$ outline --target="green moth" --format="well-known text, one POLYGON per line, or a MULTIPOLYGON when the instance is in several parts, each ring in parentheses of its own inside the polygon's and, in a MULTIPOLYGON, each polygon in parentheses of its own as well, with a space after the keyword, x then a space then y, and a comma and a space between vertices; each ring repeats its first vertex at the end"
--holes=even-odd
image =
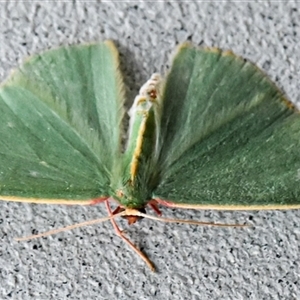
POLYGON ((122 77, 119 71, 118 52, 111 41, 102 43, 63 47, 45 52, 28 59, 0 88, 0 199, 21 202, 88 205, 104 202, 110 216, 101 220, 111 220, 119 236, 141 256, 152 270, 154 266, 147 257, 128 240, 115 223, 115 216, 125 216, 130 224, 145 216, 145 208, 150 207, 160 215, 158 204, 176 208, 235 210, 284 209, 300 208, 300 119, 298 110, 256 66, 230 52, 214 48, 200 49, 184 44, 179 47, 167 76, 163 79, 155 73, 141 89, 130 111, 129 137, 124 152, 122 148, 124 90, 122 77), (114 212, 110 207, 111 200, 119 205, 114 212))

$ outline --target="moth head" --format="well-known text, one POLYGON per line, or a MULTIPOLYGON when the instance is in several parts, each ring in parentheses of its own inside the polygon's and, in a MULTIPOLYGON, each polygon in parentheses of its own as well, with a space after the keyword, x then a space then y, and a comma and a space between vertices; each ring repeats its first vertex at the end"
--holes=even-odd
MULTIPOLYGON (((143 217, 132 214, 131 216, 130 214, 128 215, 127 215, 121 217, 127 220, 129 225, 136 223, 137 221, 143 219, 143 217)), ((142 213, 146 213, 146 212, 145 208, 142 208, 138 209, 134 209, 134 211, 137 211, 142 213)), ((119 212, 122 212, 128 210, 125 208, 121 208, 119 212)))
POLYGON ((120 208, 117 212, 128 211, 129 213, 129 214, 122 217, 126 219, 127 219, 129 225, 133 224, 134 223, 143 218, 143 217, 135 215, 134 216, 134 211, 143 212, 141 213, 146 213, 146 212, 145 208, 141 204, 141 199, 142 195, 136 195, 130 186, 125 186, 121 189, 118 189, 115 194, 116 198, 120 204, 120 208), (132 211, 132 215, 130 212, 132 211))

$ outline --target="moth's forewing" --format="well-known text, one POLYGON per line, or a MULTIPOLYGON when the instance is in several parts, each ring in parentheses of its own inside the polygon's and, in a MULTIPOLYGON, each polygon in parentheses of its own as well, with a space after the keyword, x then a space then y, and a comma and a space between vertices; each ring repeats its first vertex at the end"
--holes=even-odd
POLYGON ((44 202, 64 202, 68 200, 89 200, 97 197, 109 195, 109 187, 113 169, 120 155, 120 130, 123 113, 123 95, 121 79, 118 69, 118 59, 116 50, 111 42, 106 43, 64 47, 42 53, 31 58, 26 62, 0 87, 0 108, 1 112, 0 125, 0 198, 10 200, 20 200, 37 202, 39 198, 44 202))
POLYGON ((215 49, 197 49, 185 45, 180 49, 175 58, 170 72, 167 78, 163 98, 163 108, 161 124, 162 141, 160 159, 158 165, 160 183, 154 192, 153 197, 172 202, 175 206, 199 208, 263 208, 300 207, 300 116, 298 111, 282 94, 263 72, 251 63, 229 52, 225 52, 215 49))

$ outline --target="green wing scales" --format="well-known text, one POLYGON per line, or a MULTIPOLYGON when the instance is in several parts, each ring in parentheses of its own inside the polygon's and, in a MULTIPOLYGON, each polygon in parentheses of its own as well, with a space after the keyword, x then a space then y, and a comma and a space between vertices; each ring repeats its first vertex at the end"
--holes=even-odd
MULTIPOLYGON (((257 67, 228 51, 223 52, 217 49, 197 49, 183 44, 176 55, 162 94, 157 162, 151 169, 149 190, 153 191, 153 198, 167 200, 175 206, 190 207, 243 208, 298 207, 300 192, 300 117, 296 109, 257 67)), ((63 47, 32 57, 0 87, 0 198, 5 200, 66 203, 90 203, 91 199, 115 194, 110 189, 111 183, 119 176, 122 163, 120 144, 124 97, 121 76, 118 70, 118 54, 111 42, 97 44, 63 47)))
POLYGON ((119 162, 121 127, 123 115, 123 88, 120 74, 118 70, 118 55, 114 46, 110 41, 106 43, 64 47, 46 52, 28 59, 0 88, 0 134, 1 138, 0 149, 0 199, 20 201, 50 202, 89 201, 93 198, 109 195, 109 185, 115 165, 119 162))
POLYGON ((228 209, 232 208, 237 209, 300 207, 300 116, 296 108, 288 102, 275 85, 254 65, 228 51, 224 52, 217 49, 197 49, 184 44, 178 51, 166 81, 163 97, 161 128, 160 157, 154 176, 158 178, 159 183, 154 192, 154 198, 170 201, 174 206, 201 208, 206 207, 228 209))

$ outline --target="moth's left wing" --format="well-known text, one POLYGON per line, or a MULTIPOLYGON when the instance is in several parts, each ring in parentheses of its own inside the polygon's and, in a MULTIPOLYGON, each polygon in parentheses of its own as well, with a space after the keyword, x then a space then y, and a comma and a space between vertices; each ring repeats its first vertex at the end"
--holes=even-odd
POLYGON ((259 209, 300 207, 300 114, 283 96, 273 83, 254 65, 232 54, 215 49, 197 49, 183 45, 175 58, 170 72, 167 78, 163 98, 163 110, 161 124, 161 146, 159 162, 154 177, 159 183, 153 193, 153 198, 161 199, 176 207, 229 209, 259 209))

